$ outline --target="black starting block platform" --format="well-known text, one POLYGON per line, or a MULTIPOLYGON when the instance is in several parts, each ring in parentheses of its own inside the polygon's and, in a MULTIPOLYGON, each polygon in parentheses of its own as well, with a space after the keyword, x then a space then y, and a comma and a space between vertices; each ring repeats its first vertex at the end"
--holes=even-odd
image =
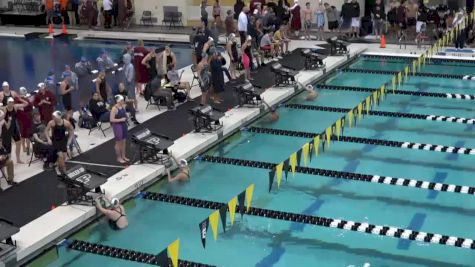
POLYGON ((252 85, 249 81, 234 87, 236 92, 237 97, 239 106, 245 106, 243 105, 255 107, 262 105, 262 100, 260 96, 260 93, 262 93, 262 89, 259 87, 252 85))
POLYGON ((331 44, 330 45, 330 53, 332 56, 339 55, 345 55, 349 53, 348 47, 350 43, 346 41, 339 39, 337 38, 339 37, 334 37, 327 39, 327 43, 331 44))
POLYGON ((206 106, 198 106, 189 110, 190 113, 193 117, 193 121, 195 132, 211 132, 219 130, 223 127, 219 120, 224 117, 224 113, 208 105, 206 106))
POLYGON ((132 135, 132 140, 136 145, 137 143, 140 156, 140 162, 143 163, 145 162, 161 164, 167 166, 170 162, 170 157, 167 149, 174 144, 173 140, 172 140, 166 136, 154 133, 153 133, 147 128, 146 128, 133 134, 132 135))
POLYGON ((271 65, 271 72, 274 73, 275 81, 275 85, 278 86, 284 86, 296 84, 295 83, 296 80, 295 77, 298 73, 299 72, 295 70, 288 67, 283 66, 281 63, 275 63, 271 65))
POLYGON ((311 70, 320 69, 325 67, 325 63, 322 61, 328 56, 323 55, 311 50, 312 49, 302 49, 301 54, 304 58, 304 66, 306 70, 311 70))
POLYGON ((102 194, 103 192, 100 186, 107 182, 107 178, 103 177, 104 175, 101 173, 90 170, 81 165, 77 165, 67 170, 65 174, 60 177, 61 181, 66 184, 67 190, 67 204, 93 204, 93 197, 86 194, 88 193, 95 193, 102 194))

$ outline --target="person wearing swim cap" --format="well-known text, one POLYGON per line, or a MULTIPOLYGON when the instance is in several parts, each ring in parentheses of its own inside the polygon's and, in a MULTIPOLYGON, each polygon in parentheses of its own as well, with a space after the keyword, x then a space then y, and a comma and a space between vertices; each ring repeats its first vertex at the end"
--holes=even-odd
POLYGON ((21 138, 18 120, 17 119, 18 110, 22 109, 28 105, 28 102, 20 98, 17 98, 18 104, 13 97, 8 97, 6 106, 0 107, 5 114, 5 122, 4 129, 2 129, 2 141, 4 146, 8 153, 11 153, 12 145, 12 138, 15 143, 16 160, 19 165, 24 163, 21 159, 20 155, 21 149, 21 138))
POLYGON ((29 156, 31 146, 30 145, 30 140, 33 134, 33 120, 32 115, 33 107, 32 98, 25 87, 21 87, 19 90, 19 97, 26 102, 27 105, 21 109, 19 109, 17 114, 17 118, 19 125, 21 140, 21 145, 24 153, 25 151, 29 156))
POLYGON ((279 120, 280 117, 276 107, 271 107, 267 102, 262 99, 263 104, 267 107, 269 111, 271 116, 270 119, 271 122, 275 122, 279 120))
POLYGON ((237 65, 240 59, 239 56, 237 45, 237 41, 236 37, 234 33, 230 33, 226 47, 228 55, 230 59, 230 63, 229 68, 230 75, 233 80, 237 77, 236 73, 240 74, 238 73, 236 69, 237 69, 237 65))
POLYGON ((38 92, 35 96, 34 101, 34 106, 36 106, 40 112, 42 121, 46 124, 50 121, 52 120, 52 113, 54 112, 54 108, 56 104, 56 97, 54 93, 47 89, 45 84, 43 83, 39 83, 37 87, 38 88, 38 92))
POLYGON ((2 90, 0 93, 0 104, 1 102, 2 106, 6 106, 7 104, 7 100, 10 96, 11 97, 15 98, 19 96, 18 95, 15 91, 11 90, 10 86, 8 82, 4 81, 2 84, 2 90))
POLYGON ((209 54, 207 55, 210 56, 211 56, 213 52, 212 49, 213 47, 214 49, 214 39, 212 37, 208 37, 208 39, 206 43, 204 44, 203 49, 203 53, 209 54))
POLYGON ((116 159, 119 163, 124 164, 130 161, 126 156, 126 143, 128 131, 126 105, 124 97, 121 95, 116 95, 115 100, 116 104, 112 108, 110 114, 110 122, 112 125, 115 138, 115 147, 116 159))
POLYGON ((252 80, 250 72, 252 64, 252 53, 251 49, 252 43, 252 38, 251 36, 247 36, 246 40, 242 46, 241 45, 241 50, 243 66, 245 70, 245 79, 248 81, 252 80))
POLYGON ((311 101, 315 100, 318 96, 318 94, 317 92, 312 85, 311 86, 310 84, 306 86, 305 89, 307 92, 308 93, 306 97, 306 100, 311 101))
POLYGON ((208 55, 205 53, 203 53, 201 59, 201 60, 197 66, 196 70, 198 78, 200 88, 202 93, 201 98, 201 104, 203 105, 207 105, 207 100, 208 94, 211 84, 211 79, 210 75, 208 59, 208 55))
POLYGON ((113 230, 122 230, 128 227, 128 221, 126 213, 124 206, 120 204, 119 198, 114 198, 110 199, 104 196, 102 196, 95 199, 96 207, 98 210, 108 218, 108 222, 110 226, 113 230), (104 203, 109 205, 104 205, 100 202, 106 202, 104 203))
POLYGON ((53 146, 57 153, 58 157, 57 162, 59 175, 66 172, 66 160, 67 156, 68 148, 71 144, 72 140, 74 136, 74 129, 72 125, 68 120, 64 119, 63 113, 59 111, 55 111, 52 115, 53 119, 48 123, 45 130, 45 134, 49 144, 53 146))
POLYGON ((178 173, 174 176, 171 175, 170 170, 169 168, 166 169, 168 178, 168 182, 177 182, 175 181, 181 182, 185 182, 190 180, 191 178, 191 171, 187 161, 184 159, 179 160, 179 161, 173 156, 171 151, 169 151, 169 154, 174 162, 177 163, 179 169, 178 173))

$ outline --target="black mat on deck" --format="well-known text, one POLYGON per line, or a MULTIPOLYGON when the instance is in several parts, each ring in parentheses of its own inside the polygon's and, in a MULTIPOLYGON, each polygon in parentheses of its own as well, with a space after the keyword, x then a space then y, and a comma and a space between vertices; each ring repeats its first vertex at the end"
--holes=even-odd
MULTIPOLYGON (((56 174, 52 171, 43 171, 21 183, 0 193, 0 217, 10 220, 20 227, 30 222, 51 210, 52 206, 56 206, 60 205, 66 201, 66 193, 64 185, 58 181, 56 174)), ((148 128, 153 132, 163 134, 174 140, 191 131, 193 127, 192 122, 189 118, 189 109, 200 104, 200 99, 195 99, 194 101, 185 103, 173 111, 168 111, 153 118, 143 123, 129 132, 129 136, 134 132, 144 128, 148 128)), ((78 161, 109 165, 119 165, 115 160, 114 149, 114 141, 110 140, 80 155, 74 157, 73 161, 78 161)), ((225 111, 235 106, 234 91, 233 87, 243 81, 243 77, 235 81, 227 83, 225 91, 222 96, 224 102, 218 105, 212 104, 215 108, 225 111)), ((258 69, 252 76, 255 79, 251 82, 263 88, 270 88, 274 83, 274 79, 273 75, 270 71, 269 65, 258 69)), ((280 61, 287 66, 295 66, 301 69, 300 64, 300 51, 295 51, 285 57, 280 61)), ((121 170, 121 168, 102 167, 89 165, 86 165, 87 168, 104 173, 109 177, 121 170)), ((131 148, 130 141, 129 143, 128 156, 132 159, 136 159, 133 144, 131 148)), ((109 138, 114 134, 109 130, 105 133, 109 138)), ((102 134, 95 130, 92 134, 102 134)), ((157 106, 152 106, 148 108, 153 110, 157 106)))

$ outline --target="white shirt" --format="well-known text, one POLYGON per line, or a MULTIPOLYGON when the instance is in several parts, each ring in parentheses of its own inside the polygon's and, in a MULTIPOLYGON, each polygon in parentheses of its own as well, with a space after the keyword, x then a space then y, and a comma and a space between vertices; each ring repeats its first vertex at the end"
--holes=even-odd
POLYGON ((242 11, 239 15, 238 20, 238 31, 248 32, 247 31, 248 23, 248 19, 246 14, 243 12, 242 11))
POLYGON ((103 7, 105 11, 113 10, 112 9, 112 0, 104 0, 103 3, 103 7))

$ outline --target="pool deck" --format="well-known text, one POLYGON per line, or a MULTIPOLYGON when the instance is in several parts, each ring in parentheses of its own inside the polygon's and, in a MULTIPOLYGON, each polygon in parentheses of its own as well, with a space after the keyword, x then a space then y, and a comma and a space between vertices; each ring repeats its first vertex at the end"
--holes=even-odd
MULTIPOLYGON (((57 243, 62 238, 73 231, 79 228, 97 216, 95 208, 91 207, 75 205, 64 205, 54 209, 38 218, 23 226, 18 234, 12 237, 17 243, 16 257, 19 262, 24 262, 38 254, 45 248, 57 243)), ((239 129, 248 122, 258 117, 263 111, 257 108, 233 108, 228 111, 222 120, 223 126, 223 136, 219 138, 216 133, 205 134, 197 133, 189 133, 177 139, 170 149, 177 158, 189 158, 204 150, 239 129)), ((108 178, 107 183, 102 186, 109 196, 123 199, 133 195, 141 190, 147 185, 156 181, 164 174, 164 167, 159 165, 144 164, 140 165, 132 165, 108 178)), ((86 31, 80 31, 70 30, 70 32, 79 36, 98 38, 133 39, 156 40, 174 42, 188 42, 188 35, 183 35, 136 33, 127 33, 127 38, 116 32, 86 31)), ((378 44, 350 44, 351 56, 355 56, 366 50, 366 53, 405 56, 415 56, 422 50, 418 50, 414 47, 408 47, 403 54, 397 45, 390 45, 385 49, 379 49, 378 44)), ((278 103, 294 94, 294 87, 271 87, 262 94, 263 99, 271 105, 278 103)), ((297 76, 300 83, 306 84, 322 76, 323 71, 301 71, 297 76)), ((13 27, 14 31, 8 27, 0 27, 0 36, 7 34, 11 36, 22 36, 26 33, 32 32, 31 28, 25 28, 13 27)), ((324 60, 329 71, 346 62, 347 58, 330 56, 324 60)), ((144 121, 168 111, 161 111, 141 109, 137 119, 144 121)), ((313 48, 323 42, 303 41, 292 41, 290 49, 309 47, 313 48)), ((16 170, 19 181, 25 180, 34 173, 25 165, 16 170)), ((193 76, 189 67, 185 67, 184 80, 191 80, 193 76)), ((93 137, 96 146, 107 141, 98 134, 93 137)), ((87 131, 79 132, 80 140, 88 140, 87 131)), ((197 98, 200 94, 198 88, 194 87, 191 95, 197 98)), ((139 106, 144 107, 145 103, 142 99, 139 106)), ((42 171, 37 165, 35 171, 42 171)), ((456 58, 473 60, 474 58, 456 58)), ((93 147, 86 146, 85 151, 93 147)))

